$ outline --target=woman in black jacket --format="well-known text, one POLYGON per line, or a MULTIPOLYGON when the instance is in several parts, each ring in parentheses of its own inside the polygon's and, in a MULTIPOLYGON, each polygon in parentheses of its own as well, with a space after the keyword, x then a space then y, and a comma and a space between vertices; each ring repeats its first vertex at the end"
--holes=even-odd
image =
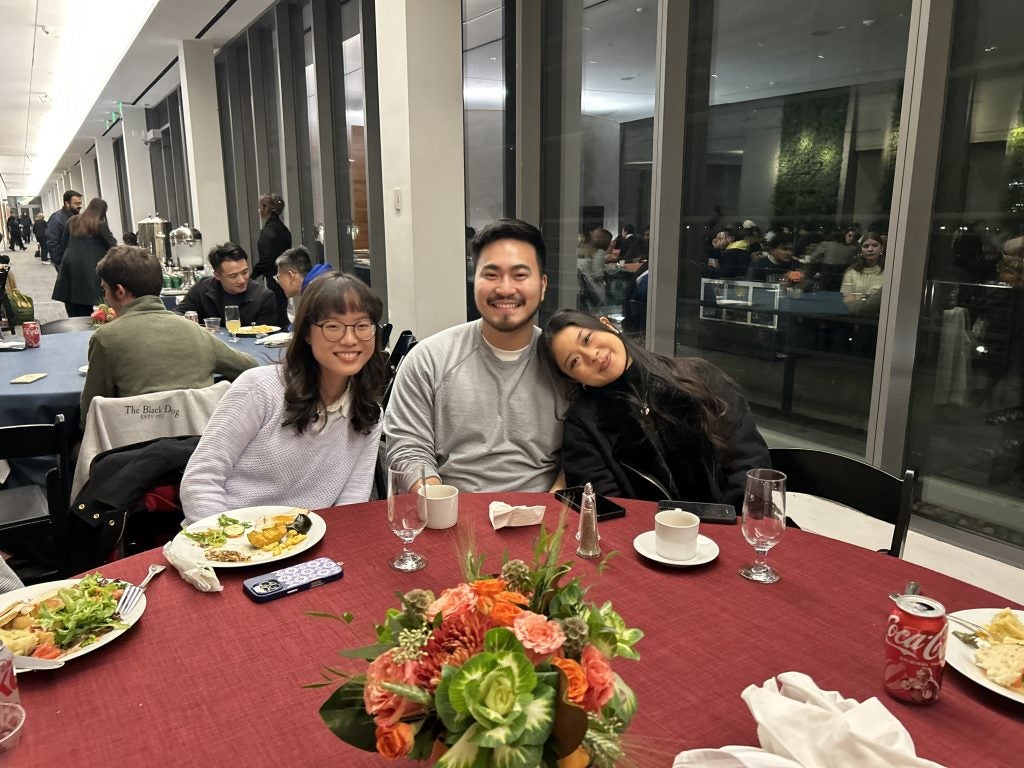
POLYGON ((117 243, 106 222, 107 203, 102 198, 93 198, 82 212, 70 218, 63 236, 65 248, 51 298, 64 303, 69 317, 83 316, 88 317, 93 311, 94 306, 102 301, 100 279, 96 273, 96 266, 110 248, 117 243))
POLYGON ((36 257, 41 258, 44 262, 48 261, 46 237, 47 223, 43 213, 38 213, 33 224, 32 230, 37 242, 37 248, 36 257))
POLYGON ((289 229, 280 219, 280 215, 286 205, 279 194, 264 194, 259 199, 259 212, 263 225, 257 242, 258 260, 252 271, 253 278, 263 276, 267 286, 275 296, 277 312, 276 324, 286 329, 289 324, 287 313, 288 300, 283 291, 274 278, 277 270, 276 263, 277 258, 292 245, 292 239, 289 229))
POLYGON ((596 492, 609 496, 655 500, 666 499, 741 505, 748 469, 771 466, 768 449, 755 425, 749 407, 733 382, 713 365, 699 358, 672 358, 652 353, 616 332, 606 318, 598 319, 577 310, 560 310, 553 315, 538 342, 541 358, 566 381, 571 404, 563 430, 562 465, 568 486, 591 482, 596 492))

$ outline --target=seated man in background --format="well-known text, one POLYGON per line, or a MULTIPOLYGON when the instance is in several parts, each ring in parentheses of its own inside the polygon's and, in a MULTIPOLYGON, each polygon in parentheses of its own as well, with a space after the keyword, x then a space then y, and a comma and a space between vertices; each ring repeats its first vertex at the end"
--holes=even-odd
POLYGON ((266 286, 250 279, 250 270, 247 256, 243 249, 232 243, 228 242, 214 247, 207 256, 214 274, 196 282, 173 311, 183 315, 187 311, 197 311, 200 320, 211 317, 218 317, 225 323, 224 306, 238 306, 242 326, 257 324, 262 325, 273 325, 277 319, 276 298, 266 286))
POLYGON ((289 302, 286 316, 283 323, 279 323, 283 329, 288 327, 294 318, 294 306, 296 302, 290 301, 298 296, 315 278, 333 269, 329 264, 320 264, 313 266, 308 250, 303 246, 297 246, 282 253, 275 261, 277 270, 274 278, 278 283, 289 302))
POLYGON ((386 444, 385 466, 409 471, 419 464, 426 465, 427 484, 450 483, 465 492, 492 491, 550 491, 562 486, 558 468, 566 403, 563 394, 537 356, 536 341, 541 332, 533 323, 546 290, 545 245, 539 230, 519 220, 501 220, 482 228, 472 240, 475 304, 482 318, 431 335, 413 348, 398 369, 384 423, 386 444))
POLYGON ((96 330, 90 339, 88 357, 89 367, 81 397, 81 421, 83 426, 93 397, 125 397, 171 390, 201 388, 213 385, 215 373, 231 381, 244 371, 257 365, 256 360, 224 343, 197 324, 166 309, 160 297, 163 273, 159 260, 147 250, 139 247, 120 245, 110 249, 97 265, 104 301, 117 312, 117 318, 96 330))

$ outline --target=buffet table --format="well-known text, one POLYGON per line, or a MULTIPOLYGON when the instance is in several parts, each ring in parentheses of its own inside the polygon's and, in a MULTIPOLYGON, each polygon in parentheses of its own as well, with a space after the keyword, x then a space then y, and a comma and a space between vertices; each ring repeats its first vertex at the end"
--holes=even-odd
MULTIPOLYGON (((73 754, 75 766, 134 765, 188 766, 243 765, 250 768, 300 763, 309 766, 370 766, 394 764, 338 741, 321 722, 317 713, 329 690, 300 687, 318 680, 322 663, 357 669, 359 664, 337 658, 336 651, 374 642, 373 626, 395 602, 394 592, 427 587, 437 593, 461 580, 455 553, 456 529, 424 532, 412 546, 430 561, 425 570, 403 575, 388 567, 401 542, 390 532, 382 501, 325 510, 326 538, 296 561, 326 556, 346 563, 343 580, 265 604, 253 604, 241 591, 241 580, 275 569, 267 566, 218 571, 224 592, 200 594, 170 569, 149 586, 147 609, 138 624, 112 643, 57 670, 19 675, 27 722, 14 765, 58 765, 73 754), (352 612, 352 624, 307 616, 309 611, 352 612)), ((768 561, 781 572, 781 582, 768 586, 745 581, 736 572, 754 556, 737 526, 702 525, 701 532, 719 543, 720 556, 706 565, 689 568, 660 567, 633 551, 633 537, 653 528, 654 504, 626 501, 627 517, 600 524, 603 550, 619 552, 599 577, 596 561, 577 561, 575 572, 594 587, 588 597, 598 604, 611 599, 627 623, 647 633, 637 646, 641 661, 616 660, 616 669, 637 694, 640 708, 626 737, 633 746, 631 766, 670 766, 674 755, 683 749, 757 743, 755 725, 739 695, 745 687, 791 669, 809 674, 822 687, 859 699, 875 696, 910 730, 920 756, 948 765, 1018 766, 1024 731, 1022 705, 986 690, 947 667, 941 701, 925 709, 899 703, 884 692, 882 682, 884 625, 892 604, 886 595, 912 579, 951 611, 973 607, 1002 608, 1006 600, 922 567, 799 530, 789 530, 768 561)), ((547 505, 547 524, 553 525, 560 507, 549 494, 464 494, 460 499, 460 528, 471 527, 490 568, 499 569, 503 553, 529 560, 537 527, 492 530, 485 511, 490 500, 547 505)), ((139 582, 150 563, 165 561, 155 550, 104 567, 104 575, 139 582)))

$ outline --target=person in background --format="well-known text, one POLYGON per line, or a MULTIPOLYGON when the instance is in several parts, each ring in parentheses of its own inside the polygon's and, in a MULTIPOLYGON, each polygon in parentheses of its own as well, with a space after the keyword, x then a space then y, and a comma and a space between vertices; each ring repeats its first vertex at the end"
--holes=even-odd
POLYGON ((47 259, 42 263, 51 263, 59 271, 64 252, 65 242, 64 236, 68 220, 79 212, 82 206, 82 194, 73 190, 68 190, 63 195, 63 207, 52 214, 48 220, 46 233, 47 251, 47 259))
POLYGON ((116 242, 106 222, 107 202, 100 198, 93 198, 85 210, 69 219, 62 238, 62 260, 51 298, 64 303, 69 317, 89 316, 100 299, 100 280, 96 271, 97 265, 106 253, 116 242))
POLYGON ((793 259, 793 236, 785 232, 771 235, 765 242, 767 252, 752 260, 748 272, 748 280, 764 282, 780 282, 788 272, 798 269, 803 265, 793 259))
POLYGON ((126 232, 122 237, 122 241, 124 245, 138 246, 138 238, 137 233, 133 232, 126 232))
POLYGON ((608 261, 611 238, 611 232, 602 228, 591 233, 589 238, 581 245, 577 259, 577 271, 579 283, 579 299, 585 309, 593 309, 604 305, 606 298, 605 266, 608 261))
POLYGON ((30 218, 28 210, 23 209, 19 220, 23 244, 26 250, 32 239, 32 219, 30 218))
POLYGON ((276 271, 274 279, 289 300, 300 295, 303 285, 304 279, 313 267, 308 250, 303 245, 286 250, 276 258, 276 271))
POLYGON ((401 469, 427 465, 427 484, 451 484, 463 491, 548 491, 560 488, 559 460, 564 402, 551 376, 541 365, 535 343, 541 332, 533 324, 547 287, 545 268, 546 246, 539 230, 520 220, 500 220, 483 227, 473 240, 475 304, 481 319, 443 330, 419 342, 406 356, 397 372, 385 417, 386 467, 401 469))
POLYGON ((880 291, 884 283, 885 239, 883 235, 869 231, 864 234, 861 240, 860 251, 853 264, 844 274, 840 290, 845 304, 851 306, 861 301, 866 301, 874 294, 880 291))
POLYGON ((47 226, 44 214, 41 212, 36 215, 32 228, 32 231, 37 243, 37 250, 35 256, 41 259, 44 264, 49 262, 47 254, 46 234, 47 226))
POLYGON ((651 352, 615 331, 608 318, 597 319, 580 311, 564 309, 551 316, 538 345, 544 364, 565 383, 571 405, 566 416, 562 446, 562 465, 568 486, 591 482, 595 491, 603 495, 651 500, 674 499, 741 506, 748 469, 771 466, 769 451, 754 423, 749 407, 733 382, 713 365, 699 358, 671 358, 651 352))
POLYGON ((312 283, 299 302, 294 333, 283 363, 256 368, 242 374, 220 401, 185 471, 180 490, 186 522, 240 507, 283 504, 314 509, 369 500, 381 431, 381 410, 378 401, 386 376, 386 359, 380 347, 381 299, 356 276, 335 272, 312 283))
POLYGON ((257 366, 257 360, 224 343, 201 326, 166 309, 160 297, 163 273, 159 259, 147 250, 136 246, 118 245, 111 248, 95 268, 99 278, 104 302, 116 311, 117 319, 97 328, 89 340, 88 369, 81 396, 81 419, 84 426, 93 397, 124 397, 180 389, 198 389, 213 385, 215 374, 232 382, 244 371, 257 366))
POLYGON ((264 194, 259 199, 259 216, 263 223, 257 243, 258 258, 252 270, 253 278, 263 277, 267 287, 274 295, 277 314, 275 324, 283 328, 288 326, 288 297, 274 278, 276 271, 276 259, 293 245, 290 231, 280 218, 285 206, 283 198, 277 194, 264 194))
POLYGON ((13 210, 7 219, 6 224, 10 248, 13 251, 20 247, 23 251, 26 249, 22 238, 20 221, 16 216, 13 210))
POLYGON ((199 318, 218 317, 224 322, 224 306, 238 306, 242 326, 257 324, 264 325, 273 325, 278 318, 275 297, 262 283, 251 279, 247 255, 242 248, 229 242, 214 247, 208 254, 208 261, 213 270, 213 275, 197 281, 175 308, 175 312, 182 315, 189 311, 197 311, 199 318))

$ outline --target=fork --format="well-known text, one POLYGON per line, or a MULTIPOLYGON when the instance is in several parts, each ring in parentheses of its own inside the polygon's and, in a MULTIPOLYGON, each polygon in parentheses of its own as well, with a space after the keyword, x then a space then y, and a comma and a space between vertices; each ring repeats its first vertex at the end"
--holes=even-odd
POLYGON ((132 611, 144 593, 149 582, 158 574, 165 570, 165 566, 157 564, 153 564, 149 566, 147 577, 137 586, 126 583, 123 593, 117 605, 116 610, 117 614, 123 619, 132 611))
POLYGON ((951 621, 955 622, 965 627, 975 633, 986 632, 985 627, 952 615, 947 615, 947 618, 951 621))

